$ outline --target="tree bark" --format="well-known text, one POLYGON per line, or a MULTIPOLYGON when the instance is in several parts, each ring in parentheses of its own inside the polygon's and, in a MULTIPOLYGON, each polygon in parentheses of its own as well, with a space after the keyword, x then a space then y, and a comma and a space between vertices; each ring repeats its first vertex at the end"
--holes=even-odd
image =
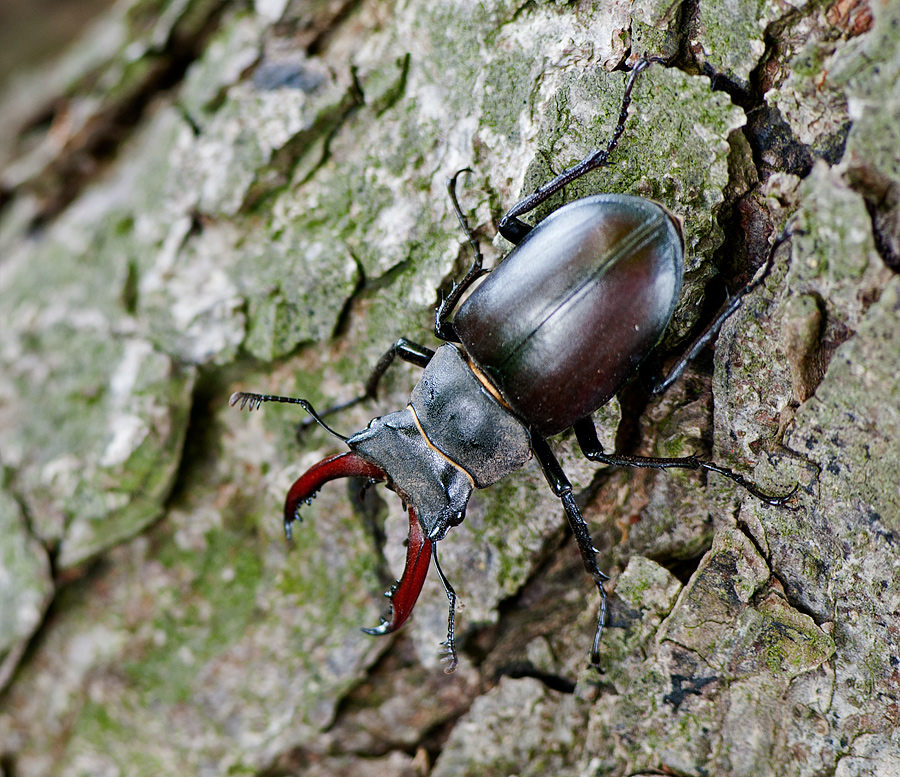
MULTIPOLYGON (((22 777, 84 774, 437 775, 900 775, 900 277, 900 3, 733 4, 429 2, 257 0, 122 0, 73 49, 39 71, 17 74, 0 98, 0 429, 0 773, 22 777), (236 390, 303 396, 320 409, 358 396, 377 358, 401 336, 433 348, 434 308, 472 260, 446 192, 446 180, 460 169, 458 198, 491 264, 509 250, 495 226, 510 205, 611 137, 630 66, 646 54, 665 58, 638 81, 628 123, 610 164, 570 186, 533 218, 588 193, 625 192, 655 199, 683 219, 687 249, 685 290, 659 355, 668 364, 754 273, 785 226, 793 232, 769 274, 680 380, 657 401, 636 380, 594 416, 606 449, 628 454, 711 457, 773 493, 797 491, 785 507, 770 507, 716 474, 603 468, 584 460, 570 431, 550 441, 572 481, 609 581, 610 610, 599 672, 586 664, 599 603, 555 499, 535 462, 474 496, 464 522, 439 543, 442 566, 460 596, 460 669, 443 675, 437 649, 446 632, 446 597, 437 579, 428 581, 412 620, 391 638, 363 635, 387 610, 380 593, 402 572, 407 517, 392 493, 355 483, 325 487, 285 543, 280 512, 288 486, 310 464, 347 448, 318 427, 297 432, 300 409, 269 404, 248 416, 227 405, 236 390)), ((404 405, 419 371, 403 364, 388 371, 377 399, 328 418, 345 435, 404 405)))

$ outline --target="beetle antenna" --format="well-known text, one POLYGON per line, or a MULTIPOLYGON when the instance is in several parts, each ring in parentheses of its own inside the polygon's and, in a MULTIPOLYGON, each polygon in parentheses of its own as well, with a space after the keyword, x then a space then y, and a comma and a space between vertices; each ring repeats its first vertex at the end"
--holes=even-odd
POLYGON ((438 559, 437 548, 435 543, 433 554, 434 565, 443 586, 449 602, 448 628, 447 640, 442 644, 444 655, 440 662, 447 664, 443 672, 448 674, 453 673, 458 665, 458 656, 455 643, 455 610, 458 598, 454 590, 442 570, 438 559))
POLYGON ((474 255, 471 265, 463 279, 458 283, 454 282, 448 295, 442 299, 436 311, 435 322, 435 334, 439 339, 457 341, 458 338, 452 330, 452 324, 447 322, 447 318, 454 309, 465 292, 476 280, 490 271, 483 268, 483 255, 480 248, 480 244, 459 204, 456 188, 457 179, 461 174, 473 172, 469 167, 458 171, 448 180, 447 187, 453 208, 462 229, 472 247, 474 255))
POLYGON ((307 400, 291 397, 243 392, 234 392, 229 400, 229 405, 233 407, 239 404, 241 410, 246 408, 251 412, 265 402, 277 402, 291 404, 299 404, 312 418, 316 423, 336 438, 346 442, 349 438, 335 431, 324 422, 307 400))

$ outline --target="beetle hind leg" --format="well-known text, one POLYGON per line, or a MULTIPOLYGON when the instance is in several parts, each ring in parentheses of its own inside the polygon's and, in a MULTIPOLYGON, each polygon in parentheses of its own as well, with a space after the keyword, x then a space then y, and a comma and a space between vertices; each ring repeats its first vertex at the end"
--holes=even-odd
POLYGON ((732 296, 728 298, 714 318, 696 338, 677 361, 665 375, 657 374, 641 375, 647 388, 653 396, 658 396, 668 389, 683 373, 687 367, 703 349, 713 342, 723 325, 737 310, 742 304, 745 297, 762 285, 774 265, 776 254, 780 248, 792 238, 799 230, 790 225, 773 241, 766 259, 749 282, 732 296))
POLYGON ((674 458, 636 456, 605 453, 598 439, 592 419, 588 417, 576 422, 574 427, 579 445, 585 457, 592 461, 609 465, 637 468, 706 470, 727 478, 743 488, 756 498, 771 506, 782 506, 791 499, 798 489, 796 485, 790 492, 780 495, 770 494, 748 479, 726 467, 693 456, 674 458))

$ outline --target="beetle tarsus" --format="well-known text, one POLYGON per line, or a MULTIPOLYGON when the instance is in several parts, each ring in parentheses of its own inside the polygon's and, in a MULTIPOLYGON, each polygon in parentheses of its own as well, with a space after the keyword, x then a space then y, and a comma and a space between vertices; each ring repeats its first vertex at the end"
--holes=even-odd
POLYGON ((712 462, 698 461, 698 467, 724 476, 741 486, 757 499, 770 506, 783 506, 795 495, 799 488, 799 483, 795 485, 789 492, 783 495, 774 495, 762 490, 753 482, 727 468, 719 466, 712 462))
POLYGON ((446 664, 444 672, 448 674, 453 673, 458 665, 458 656, 455 643, 455 610, 458 599, 454 589, 445 575, 439 563, 437 552, 435 547, 433 557, 435 567, 448 599, 449 605, 447 632, 447 640, 441 643, 444 655, 440 662, 446 664))
POLYGON ((598 566, 588 527, 575 501, 574 496, 570 490, 561 496, 561 500, 581 554, 584 568, 594 581, 600 596, 600 609, 589 661, 596 669, 600 670, 600 659, 599 648, 607 621, 608 603, 608 596, 603 583, 610 579, 598 566))
POLYGON ((458 666, 458 655, 454 644, 448 641, 441 642, 441 649, 438 653, 443 655, 440 659, 440 663, 444 664, 444 674, 451 674, 455 672, 458 666))

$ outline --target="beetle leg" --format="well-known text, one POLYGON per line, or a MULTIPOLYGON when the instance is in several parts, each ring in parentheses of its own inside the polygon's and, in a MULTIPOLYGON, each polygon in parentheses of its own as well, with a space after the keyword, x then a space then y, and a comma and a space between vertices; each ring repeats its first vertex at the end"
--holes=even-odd
POLYGON ((777 250, 793 236, 794 232, 789 225, 776 239, 770 249, 766 260, 751 280, 738 292, 727 300, 715 318, 696 339, 665 377, 657 377, 650 381, 650 391, 654 396, 662 393, 680 377, 689 363, 708 345, 714 340, 725 321, 740 307, 745 296, 761 285, 771 270, 777 250))
POLYGON ((445 656, 440 660, 446 664, 445 673, 449 674, 454 672, 458 664, 458 656, 455 644, 455 609, 458 598, 452 586, 444 574, 440 566, 435 545, 434 550, 434 565, 443 586, 449 602, 448 625, 448 634, 447 639, 442 645, 445 656))
POLYGON ((386 480, 387 476, 380 468, 353 452, 348 452, 326 458, 315 465, 294 482, 287 494, 284 510, 284 527, 287 540, 291 539, 293 522, 300 520, 299 513, 300 505, 304 503, 308 504, 325 483, 335 479, 349 477, 361 477, 376 481, 386 480))
POLYGON ((390 597, 391 609, 391 620, 384 620, 379 627, 362 629, 365 633, 376 636, 389 634, 400 628, 412 612, 426 578, 433 551, 433 542, 425 536, 414 507, 409 507, 408 511, 410 524, 405 568, 401 578, 386 595, 390 597))
POLYGON ((632 97, 632 92, 639 75, 652 64, 666 62, 660 57, 648 57, 637 61, 630 74, 625 87, 617 124, 610 139, 605 148, 595 150, 578 163, 562 172, 553 179, 539 187, 535 192, 519 201, 500 220, 498 230, 502 236, 517 246, 531 230, 533 226, 521 221, 518 217, 531 211, 544 202, 566 185, 595 169, 608 163, 608 159, 614 150, 624 130, 632 97))
MULTIPOLYGON (((380 358, 365 384, 364 393, 348 401, 328 408, 319 414, 322 417, 344 410, 366 401, 376 399, 379 383, 393 362, 397 358, 422 368, 427 366, 434 354, 433 350, 401 337, 380 358)), ((317 419, 312 418, 302 421, 298 426, 298 437, 313 423, 317 423, 317 419)))
POLYGON ((589 529, 575 501, 571 485, 561 466, 544 438, 532 430, 532 449, 554 494, 561 500, 570 526, 576 539, 585 569, 597 585, 601 599, 600 612, 591 651, 591 664, 598 669, 600 663, 599 646, 607 615, 607 596, 603 583, 610 578, 599 569, 589 529))
POLYGON ((421 368, 426 367, 434 355, 434 351, 424 346, 415 343, 404 338, 400 338, 392 345, 390 349, 381 356, 365 385, 365 393, 357 401, 368 399, 375 399, 377 395, 377 389, 381 379, 393 362, 396 357, 421 368))
POLYGON ((784 505, 797 491, 798 485, 788 493, 783 495, 775 495, 767 493, 741 475, 710 461, 701 460, 694 456, 675 458, 649 457, 605 453, 598 439, 592 419, 588 417, 575 423, 574 427, 580 447, 585 457, 592 461, 609 465, 638 468, 707 470, 722 475, 742 487, 755 497, 765 503, 774 506, 784 505))

